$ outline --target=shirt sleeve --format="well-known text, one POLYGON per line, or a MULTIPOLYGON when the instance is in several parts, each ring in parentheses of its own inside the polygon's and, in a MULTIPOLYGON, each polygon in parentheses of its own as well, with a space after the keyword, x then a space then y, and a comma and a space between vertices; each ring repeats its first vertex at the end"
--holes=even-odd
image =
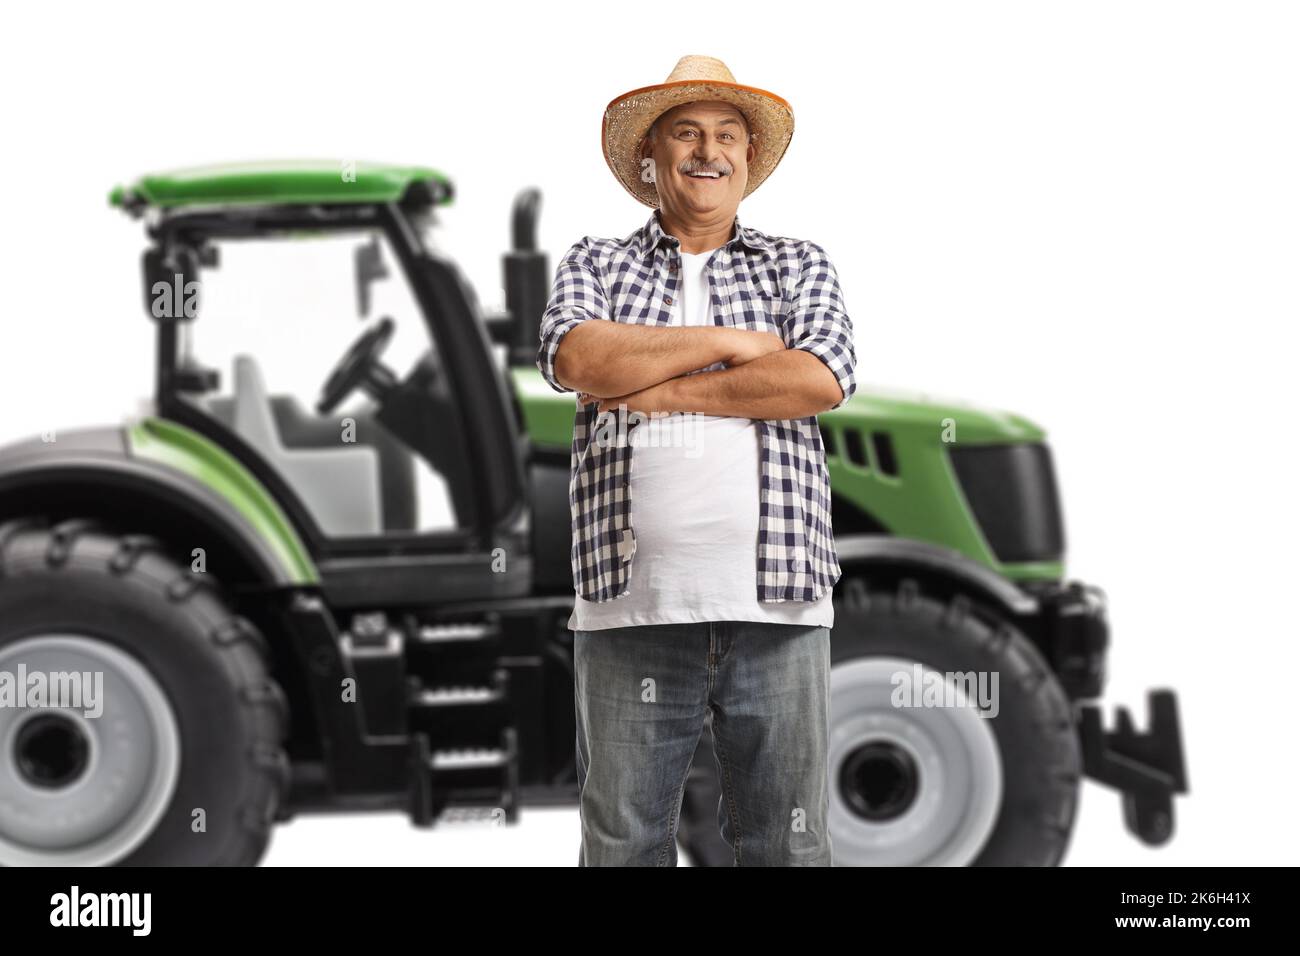
POLYGON ((794 305, 784 322, 787 346, 811 352, 824 362, 835 376, 844 396, 831 408, 838 408, 845 404, 856 390, 854 332, 852 323, 845 309, 836 271, 824 249, 808 241, 801 256, 801 270, 793 292, 794 305))
POLYGON ((592 267, 588 242, 586 238, 573 245, 558 266, 551 294, 542 318, 540 329, 540 342, 536 364, 543 377, 554 390, 561 392, 576 391, 560 383, 555 376, 555 362, 561 341, 568 332, 582 322, 592 319, 608 319, 609 309, 602 283, 592 267))

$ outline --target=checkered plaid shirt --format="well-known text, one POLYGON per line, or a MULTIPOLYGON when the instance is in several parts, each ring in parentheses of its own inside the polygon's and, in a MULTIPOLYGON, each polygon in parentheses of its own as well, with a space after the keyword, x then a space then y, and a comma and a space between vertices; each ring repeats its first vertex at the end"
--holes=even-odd
MULTIPOLYGON (((836 272, 824 249, 811 242, 771 236, 743 226, 737 216, 732 240, 709 258, 709 278, 715 324, 780 333, 787 346, 812 352, 833 372, 843 391, 842 406, 855 392, 853 329, 843 303, 836 272)), ((823 596, 841 576, 832 533, 830 484, 816 416, 797 419, 757 421, 761 445, 760 527, 756 551, 756 595, 761 602, 813 601, 823 596)), ((656 209, 644 226, 621 241, 587 236, 572 246, 559 265, 541 325, 537 367, 556 391, 573 391, 555 380, 555 360, 562 338, 582 321, 603 320, 664 326, 671 323, 671 304, 679 293, 680 241, 663 231, 656 209)), ((588 600, 602 602, 626 594, 636 538, 630 521, 629 470, 633 449, 629 434, 636 418, 627 415, 621 428, 613 411, 599 417, 596 404, 577 405, 572 439, 569 496, 571 511, 571 563, 576 593, 588 600)))

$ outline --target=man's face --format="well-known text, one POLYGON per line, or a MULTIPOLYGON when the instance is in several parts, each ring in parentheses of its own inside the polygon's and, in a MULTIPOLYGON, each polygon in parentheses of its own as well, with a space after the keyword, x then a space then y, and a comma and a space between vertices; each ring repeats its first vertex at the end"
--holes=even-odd
POLYGON ((658 118, 655 127, 656 134, 642 142, 642 155, 654 158, 656 183, 661 208, 683 219, 710 218, 734 215, 747 185, 749 164, 758 151, 750 141, 745 119, 735 107, 723 102, 696 102, 679 105, 658 118))

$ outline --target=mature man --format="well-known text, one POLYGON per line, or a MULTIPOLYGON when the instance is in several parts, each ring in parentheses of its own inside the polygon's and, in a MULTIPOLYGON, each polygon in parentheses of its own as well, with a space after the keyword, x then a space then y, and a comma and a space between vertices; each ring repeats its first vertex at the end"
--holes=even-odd
POLYGON ((718 823, 738 865, 830 865, 826 748, 832 587, 841 575, 831 530, 830 488, 815 415, 845 403, 855 390, 853 331, 826 251, 812 242, 775 237, 741 225, 737 205, 771 174, 791 141, 794 115, 785 99, 737 82, 721 60, 687 55, 663 84, 632 90, 609 103, 602 128, 606 161, 623 187, 655 211, 643 227, 622 240, 583 237, 562 259, 543 320, 537 366, 554 389, 579 392, 572 448, 571 500, 578 771, 582 828, 581 865, 676 865, 675 834, 685 781, 709 711, 722 790, 718 823))

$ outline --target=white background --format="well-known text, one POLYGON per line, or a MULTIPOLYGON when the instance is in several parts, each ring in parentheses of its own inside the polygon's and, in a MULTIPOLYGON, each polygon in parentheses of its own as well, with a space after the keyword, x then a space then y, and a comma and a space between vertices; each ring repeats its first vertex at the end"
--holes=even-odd
MULTIPOLYGON (((0 440, 51 428, 120 420, 151 386, 151 328, 139 302, 140 227, 106 206, 108 187, 148 171, 215 162, 308 156, 432 164, 459 188, 441 236, 489 308, 501 304, 500 265, 513 193, 532 183, 545 190, 542 241, 554 256, 583 235, 626 236, 649 215, 609 175, 597 143, 603 107, 621 91, 662 81, 684 53, 720 56, 741 82, 773 90, 794 104, 798 128, 782 166, 741 208, 742 220, 769 233, 814 239, 835 261, 857 333, 860 383, 911 388, 1020 412, 1047 427, 1056 452, 1071 548, 1070 573, 1108 590, 1113 632, 1108 699, 1141 709, 1149 685, 1179 690, 1193 793, 1177 802, 1178 834, 1169 847, 1150 851, 1124 833, 1116 795, 1086 785, 1068 864, 1279 864, 1296 862, 1295 678, 1297 665, 1294 350, 1300 244, 1300 26, 1294 4, 1159 2, 1076 3, 473 5, 357 3, 86 6, 69 10, 28 3, 7 10, 0 55, 5 151, 0 440)), ((267 863, 574 863, 578 836, 576 810, 526 811, 521 827, 414 831, 401 816, 304 818, 278 831, 267 863)), ((358 327, 342 305, 325 335, 293 339, 293 354, 322 376, 358 327)))

